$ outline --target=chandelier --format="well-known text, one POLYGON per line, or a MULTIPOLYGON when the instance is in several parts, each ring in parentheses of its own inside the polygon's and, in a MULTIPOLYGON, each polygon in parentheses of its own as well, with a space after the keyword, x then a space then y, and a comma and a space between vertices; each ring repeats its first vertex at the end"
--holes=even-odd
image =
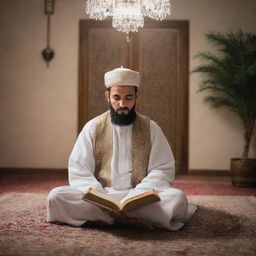
POLYGON ((119 31, 127 33, 129 37, 131 32, 138 32, 138 29, 144 27, 144 16, 157 20, 163 20, 171 11, 170 0, 87 0, 86 8, 86 12, 91 19, 102 20, 112 15, 112 26, 119 31))

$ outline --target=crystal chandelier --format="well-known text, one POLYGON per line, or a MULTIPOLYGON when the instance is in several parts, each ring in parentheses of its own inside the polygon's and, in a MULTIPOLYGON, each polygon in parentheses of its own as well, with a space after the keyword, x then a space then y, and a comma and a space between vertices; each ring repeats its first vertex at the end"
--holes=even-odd
POLYGON ((126 33, 130 35, 131 32, 137 32, 140 27, 141 29, 144 25, 144 16, 157 20, 163 20, 171 11, 170 0, 87 0, 86 8, 86 12, 91 19, 102 20, 112 15, 112 26, 119 31, 126 33))

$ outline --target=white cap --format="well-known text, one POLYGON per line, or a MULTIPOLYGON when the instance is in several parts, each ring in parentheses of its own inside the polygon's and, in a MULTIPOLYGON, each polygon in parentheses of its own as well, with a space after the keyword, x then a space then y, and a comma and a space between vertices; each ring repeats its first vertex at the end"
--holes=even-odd
POLYGON ((104 78, 105 86, 108 88, 114 86, 134 86, 139 87, 140 79, 140 73, 136 71, 134 71, 130 69, 124 68, 121 65, 121 68, 117 68, 111 71, 105 73, 104 78))

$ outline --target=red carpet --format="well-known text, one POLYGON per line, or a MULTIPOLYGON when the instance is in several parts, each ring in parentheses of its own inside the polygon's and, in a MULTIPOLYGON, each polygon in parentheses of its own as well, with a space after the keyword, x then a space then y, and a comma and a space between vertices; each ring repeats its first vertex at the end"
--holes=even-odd
POLYGON ((256 223, 256 199, 247 195, 256 195, 256 188, 237 188, 232 186, 228 177, 177 176, 173 186, 184 191, 188 196, 189 201, 199 206, 198 210, 179 232, 169 232, 161 230, 147 231, 128 227, 76 228, 65 225, 55 225, 46 222, 46 208, 45 203, 48 191, 57 186, 67 185, 67 177, 58 175, 14 174, 0 175, 0 256, 12 256, 16 255, 23 256, 61 256, 127 256, 145 255, 152 256, 196 256, 200 255, 221 256, 231 255, 236 256, 256 256, 256 241, 255 237, 256 223))
POLYGON ((243 195, 245 196, 249 196, 251 195, 256 196, 256 188, 236 187, 232 186, 231 182, 228 177, 224 180, 217 179, 213 177, 212 179, 198 178, 196 181, 194 176, 193 179, 189 178, 186 179, 182 178, 177 178, 174 184, 174 187, 176 187, 182 190, 188 195, 207 195, 228 196, 239 196, 243 195))
MULTIPOLYGON (((256 188, 241 188, 233 187, 229 178, 227 177, 205 177, 199 176, 183 175, 181 176, 177 176, 173 186, 182 190, 188 195, 209 195, 232 196, 237 196, 241 195, 248 196, 252 195, 256 196, 256 188)), ((39 192, 44 193, 49 191, 53 188, 57 186, 68 185, 67 177, 63 175, 57 175, 49 174, 45 175, 27 174, 20 175, 16 174, 4 175, 0 176, 0 194, 6 192, 39 192)))
POLYGON ((0 196, 0 255, 3 256, 78 256, 143 256, 199 256, 203 255, 212 256, 256 256, 256 240, 255 236, 256 224, 256 201, 255 197, 237 196, 188 196, 189 201, 194 203, 199 206, 198 210, 182 229, 177 232, 172 232, 156 229, 152 231, 134 228, 114 226, 106 227, 77 228, 65 225, 55 225, 46 222, 46 207, 45 205, 47 193, 5 193, 0 196))

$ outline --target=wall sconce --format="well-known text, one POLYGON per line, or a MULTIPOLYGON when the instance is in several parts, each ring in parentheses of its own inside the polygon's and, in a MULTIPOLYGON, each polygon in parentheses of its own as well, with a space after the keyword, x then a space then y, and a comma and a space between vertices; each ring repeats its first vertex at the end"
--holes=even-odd
POLYGON ((54 0, 45 0, 45 7, 44 11, 47 16, 47 45, 46 47, 41 53, 43 57, 47 64, 47 69, 49 65, 49 63, 52 59, 53 58, 55 53, 54 52, 50 47, 50 16, 54 14, 54 0))

